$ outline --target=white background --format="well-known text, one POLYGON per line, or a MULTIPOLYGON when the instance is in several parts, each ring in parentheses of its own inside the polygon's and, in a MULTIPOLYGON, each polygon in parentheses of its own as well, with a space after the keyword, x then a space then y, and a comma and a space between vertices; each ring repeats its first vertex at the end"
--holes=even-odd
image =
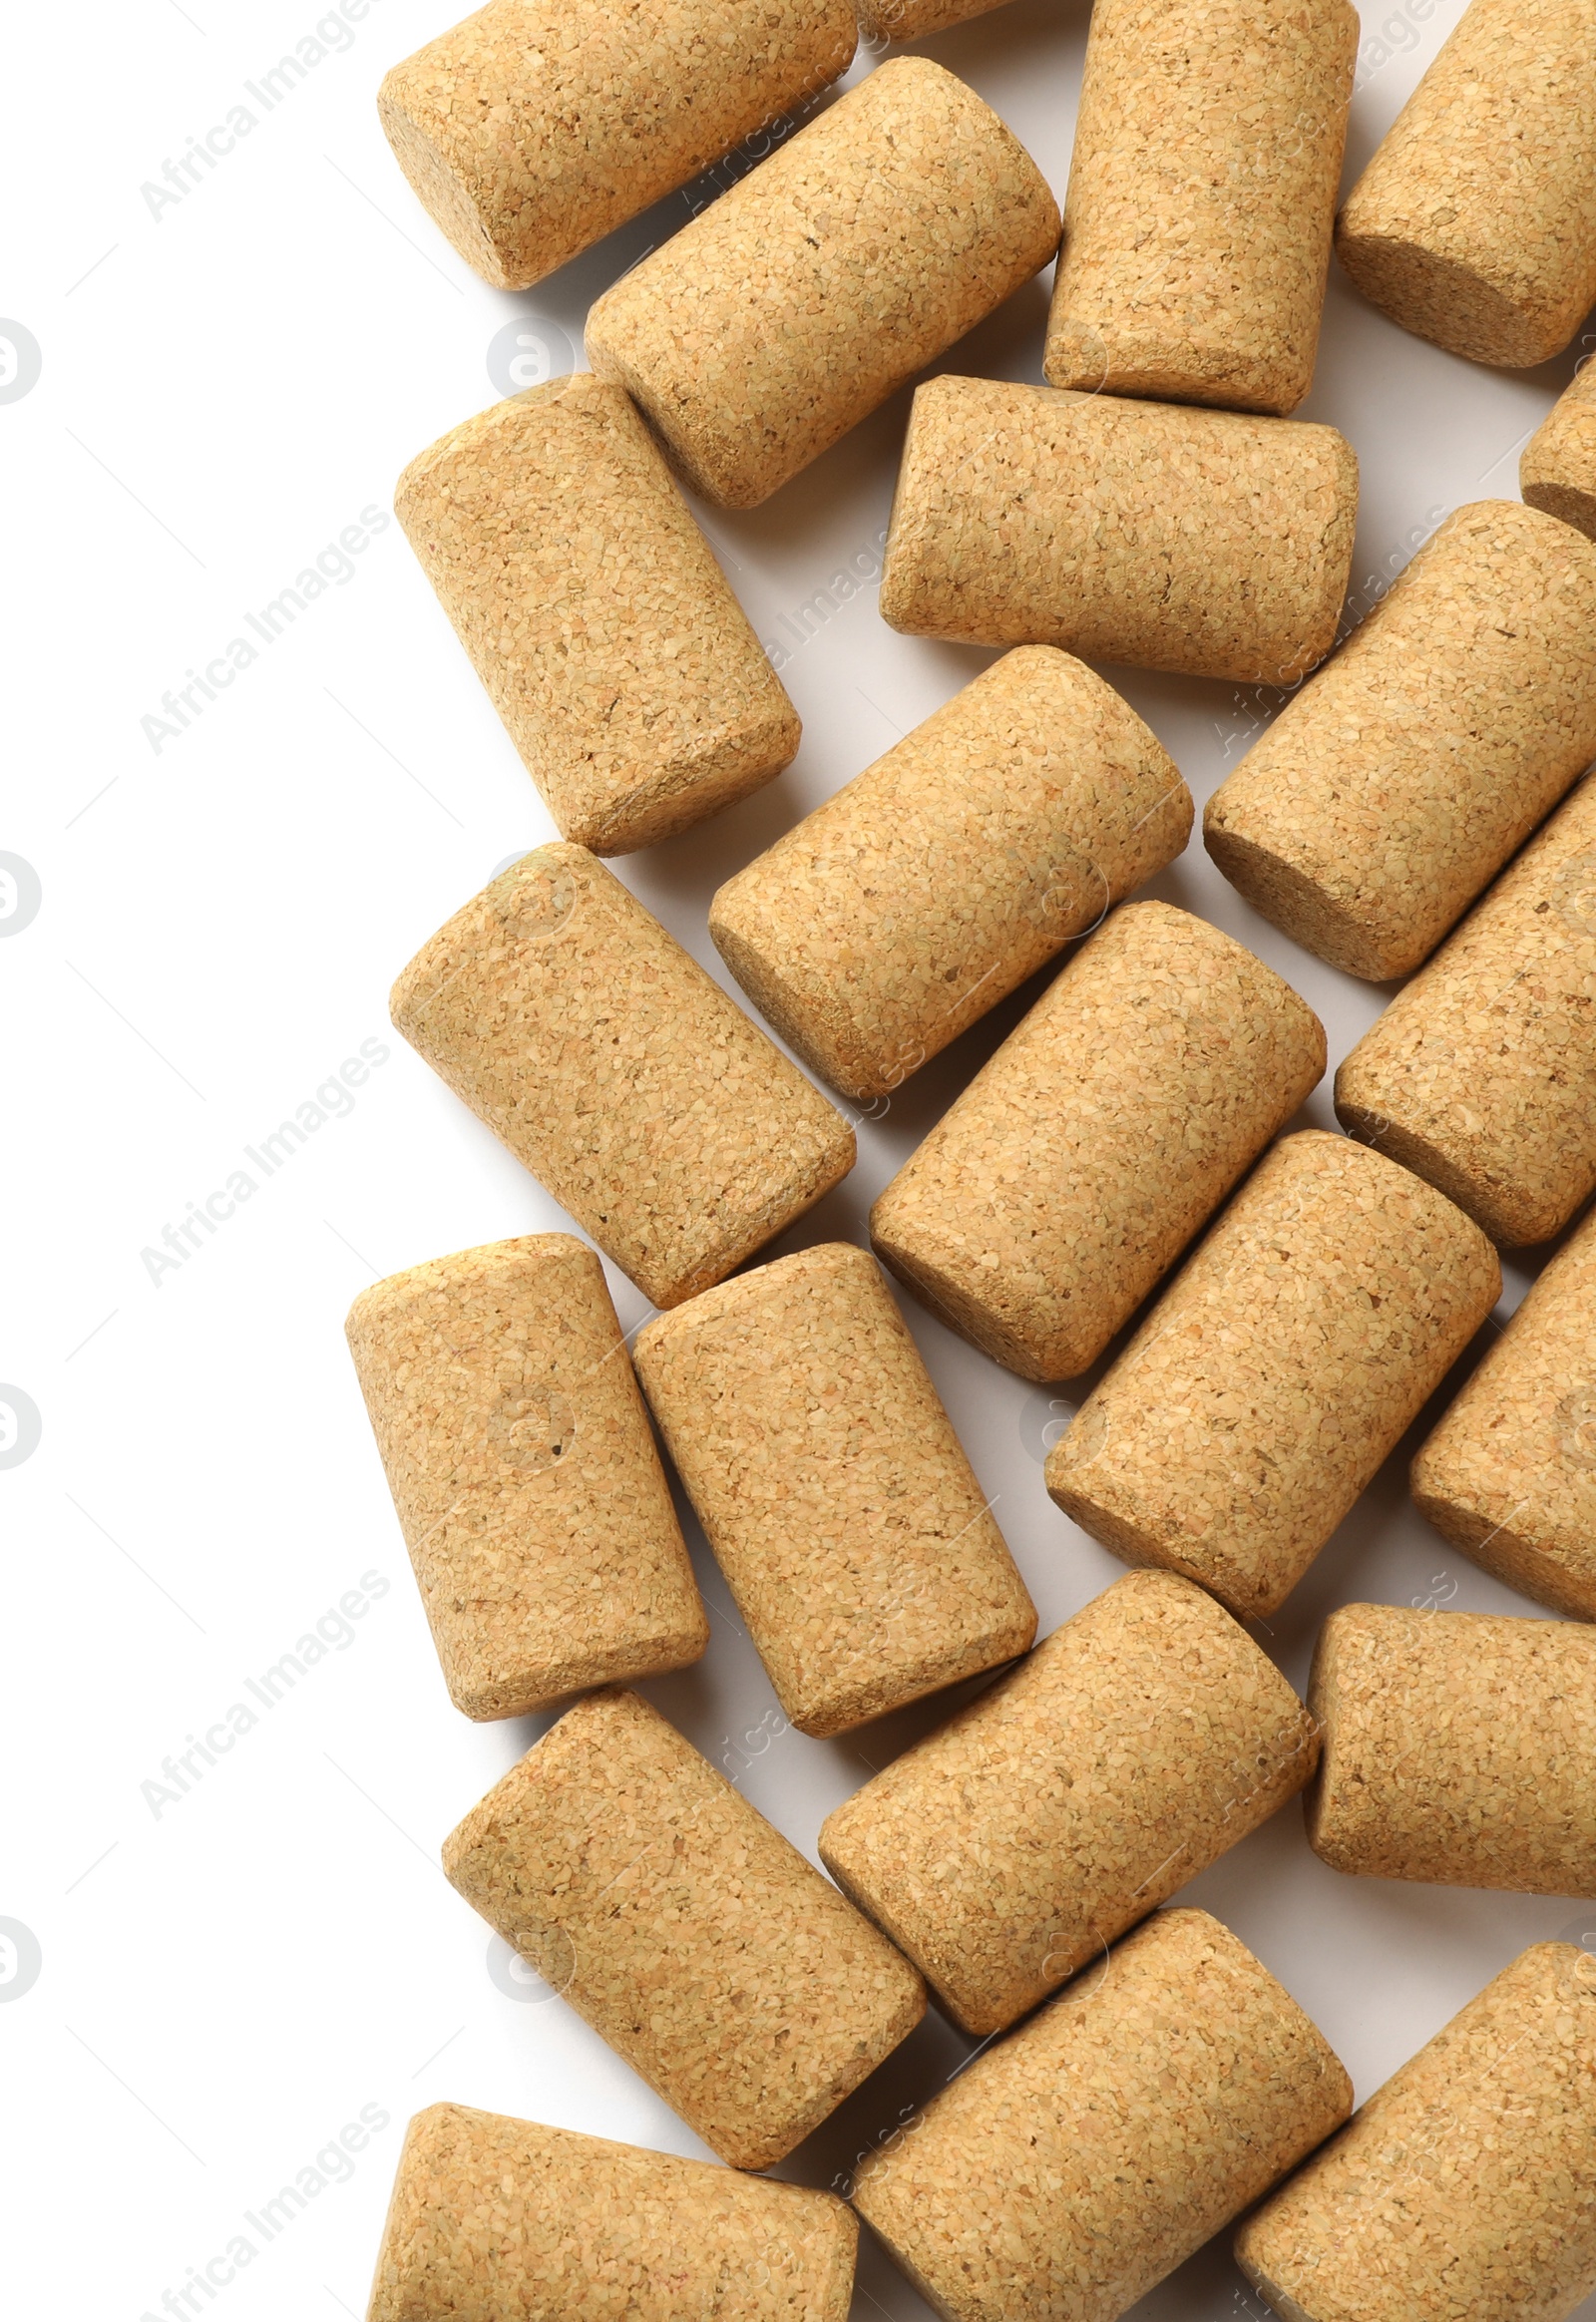
MULTIPOLYGON (((387 986, 418 945, 505 860, 553 830, 395 524, 192 726, 154 750, 140 723, 391 487, 413 454, 494 397, 486 350, 508 320, 530 313, 579 340, 592 297, 688 214, 677 196, 519 299, 480 285, 416 206, 379 134, 372 100, 382 70, 443 27, 448 0, 375 0, 352 40, 267 115, 242 92, 318 21, 314 1, 93 0, 13 19, 4 164, 11 250, 0 305, 43 349, 39 384, 0 409, 6 488, 7 754, 0 844, 37 870, 43 906, 0 950, 9 1106, 0 1373, 41 1411, 39 1448, 3 1474, 6 1766, 0 1914, 33 1932, 42 1970, 0 1986, 8 2311, 136 2322, 244 2231, 259 2254, 209 2301, 227 2322, 361 2313, 404 2117, 443 2097, 689 2153, 702 2148, 559 1999, 516 1998, 489 1974, 489 1935, 437 1869, 440 1837, 536 1737, 540 1721, 473 1728, 447 1704, 343 1344, 344 1311, 371 1278, 466 1245, 565 1225, 562 1214, 386 1026, 387 986), (358 1097, 180 1267, 152 1281, 141 1255, 369 1038, 389 1051, 358 1097), (142 1787, 371 1570, 389 1591, 191 1793, 154 1811, 142 1787), (366 2152, 268 2245, 243 2223, 368 2105, 390 2120, 366 2152), (140 188, 242 101, 258 125, 185 197, 153 214, 140 188)), ((1185 1891, 1229 1922, 1317 2019, 1367 2094, 1525 1944, 1580 1924, 1576 1903, 1343 1879, 1316 1862, 1293 1804, 1185 1891)), ((1355 592, 1365 604, 1452 505, 1516 491, 1516 455, 1576 359, 1517 376, 1477 370, 1399 333, 1333 276, 1317 385, 1303 415, 1341 426, 1363 462, 1355 592)), ((712 889, 992 658, 889 632, 867 586, 795 652, 782 673, 806 724, 796 768, 740 808, 618 869, 712 972, 703 919, 712 889)), ((1042 1443, 1077 1400, 1008 1377, 911 1306, 909 1318, 1049 1630, 1121 1569, 1050 1507, 1042 1443)), ((900 396, 762 510, 700 516, 764 638, 884 528, 909 398, 900 396)), ((1349 1598, 1534 1613, 1447 1549, 1403 1499, 1404 1447, 1263 1638, 1299 1685, 1324 1613, 1349 1598)), ((1087 13, 1080 0, 1019 1, 922 45, 996 105, 1063 194, 1087 13)), ((855 1174, 768 1255, 816 1238, 863 1238, 867 1205, 1022 1008, 1016 996, 921 1073, 862 1138, 855 1174)), ((942 1712, 924 1709, 831 1744, 787 1733, 749 1762, 746 1794, 805 1849, 828 1809, 942 1712)), ((1150 891, 1208 915, 1280 968, 1327 1021, 1334 1064, 1388 996, 1325 968, 1250 913, 1194 847, 1150 891)), ((647 1692, 715 1755, 772 1708, 769 1686, 697 1544, 715 1637, 700 1666, 647 1692)), ((952 2070, 969 2045, 935 2016, 782 2171, 822 2185, 952 2070)), ((1229 686, 1113 670, 1203 800, 1247 744, 1254 716, 1229 686)), ((1461 9, 1459 0, 1366 12, 1348 172, 1361 168, 1461 9)), ((1046 276, 949 355, 946 368, 1039 380, 1046 276)), ((1250 2310, 1221 2243, 1136 2310, 1205 2320, 1250 2310)), ((920 2318, 926 2310, 867 2241, 857 2315, 920 2318)), ((1304 1117, 1332 1127, 1327 1080, 1304 1117)), ((643 1304, 612 1275, 624 1325, 643 1304)))

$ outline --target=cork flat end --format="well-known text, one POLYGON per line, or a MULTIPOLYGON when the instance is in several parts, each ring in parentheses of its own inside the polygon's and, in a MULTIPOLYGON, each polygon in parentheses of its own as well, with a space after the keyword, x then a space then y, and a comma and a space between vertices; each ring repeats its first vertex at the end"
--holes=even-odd
POLYGON ((1411 937, 1399 945, 1395 936, 1385 937, 1367 921, 1341 904, 1321 881, 1277 846, 1243 834, 1228 818, 1247 809, 1225 798, 1226 784, 1212 796, 1203 820, 1204 847, 1222 874, 1253 908, 1303 947, 1332 966, 1364 980, 1379 982, 1409 972, 1420 964, 1445 930, 1428 933, 1416 951, 1411 937))
POLYGON ((1536 510, 1570 526, 1596 543, 1596 488, 1588 489, 1548 479, 1532 480, 1525 478, 1521 466, 1521 491, 1524 502, 1536 510))
POLYGON ((445 151, 426 126, 423 112, 411 96, 406 65, 393 67, 380 86, 377 103, 380 124, 400 168, 422 206, 455 250, 481 278, 495 288, 513 290, 529 287, 560 263, 569 252, 557 252, 550 267, 514 263, 497 247, 467 182, 451 165, 445 151))
POLYGON ((1346 1066, 1339 1074, 1335 1105, 1338 1118, 1351 1137, 1414 1173, 1464 1212, 1500 1249, 1532 1246, 1551 1239, 1567 1221, 1578 1201, 1563 1209, 1534 1203, 1517 1194, 1514 1188, 1469 1165, 1467 1159, 1374 1105, 1361 1103, 1346 1085, 1346 1066))
POLYGON ((1350 203, 1337 226, 1335 251, 1358 290, 1403 329, 1452 353, 1495 368, 1522 369, 1537 365, 1562 351, 1578 322, 1565 329, 1560 318, 1550 320, 1519 306, 1472 269, 1411 238, 1393 231, 1359 230, 1355 205, 1350 203))

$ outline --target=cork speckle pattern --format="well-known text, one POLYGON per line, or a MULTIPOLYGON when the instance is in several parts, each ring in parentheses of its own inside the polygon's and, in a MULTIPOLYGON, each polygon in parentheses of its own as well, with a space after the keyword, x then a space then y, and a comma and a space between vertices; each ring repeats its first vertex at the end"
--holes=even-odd
POLYGON ((1596 539, 1596 375, 1585 362, 1522 453, 1519 465, 1520 490, 1524 502, 1596 539))
POLYGON ((984 14, 1003 4, 1003 0, 857 0, 860 31, 867 40, 877 43, 913 41, 984 14))

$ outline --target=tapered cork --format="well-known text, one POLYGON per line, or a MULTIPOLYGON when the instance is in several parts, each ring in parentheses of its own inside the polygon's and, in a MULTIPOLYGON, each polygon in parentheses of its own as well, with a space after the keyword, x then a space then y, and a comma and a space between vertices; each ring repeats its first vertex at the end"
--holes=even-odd
POLYGON ((1003 4, 1003 0, 857 0, 860 29, 867 40, 881 42, 916 40, 987 13, 1003 4))
POLYGON ((628 391, 691 486, 717 506, 746 508, 763 502, 1050 260, 1060 228, 1056 203, 1030 158, 995 114, 965 85, 930 60, 899 58, 881 67, 606 292, 589 313, 586 344, 595 372, 628 391))
POLYGON ((1538 364, 1565 348, 1596 298, 1596 78, 1591 69, 1596 20, 1594 0, 1473 0, 1351 194, 1336 227, 1337 255, 1360 290, 1405 329, 1472 360, 1513 369, 1538 364))
POLYGON ((1596 2078, 1589 2064, 1596 2032, 1596 1969, 1587 1953, 1568 1943, 1548 1943, 1524 1951, 1366 2103, 1345 2129, 1240 2229, 1234 2249, 1242 2270, 1288 2322, 1561 2322, 1596 2285, 1596 2078))
POLYGON ((368 2322, 678 2322, 711 2314, 720 2322, 847 2322, 858 2230, 853 2213, 835 2195, 446 2102, 416 2115, 408 2126, 378 2259, 368 2322))
POLYGON ((1113 2322, 1345 2120, 1353 2095, 1345 2073, 1316 2027, 1237 1939, 1204 1911, 1161 1912, 1000 2044, 981 2053, 905 2131, 871 2154, 859 2172, 854 2204, 945 2322, 1113 2322))
POLYGON ((1331 648, 1350 573, 1358 493, 1357 459, 1342 435, 1327 426, 943 375, 916 390, 885 558, 879 609, 890 625, 908 633, 988 645, 1046 643, 1092 658, 1215 677, 1291 685, 1331 648))
POLYGON ((1002 2030, 1269 1816, 1312 1776, 1319 1752, 1316 1726, 1290 1686, 1236 1622, 1202 1590, 1170 1573, 1129 1573, 1050 1636, 1019 1666, 942 1729, 914 1746, 827 1818, 820 1835, 820 1855, 840 1884, 916 1963, 955 2022, 975 2036, 1002 2030))
POLYGON ((856 1157, 853 1130, 617 880, 584 848, 556 843, 533 851, 474 898, 423 947, 396 982, 390 1000, 395 1026, 619 1267, 662 1309, 718 1281, 844 1177, 856 1157))
POLYGON ((518 394, 455 429, 409 465, 397 486, 396 512, 419 560, 563 836, 604 855, 625 853, 673 835, 762 785, 791 760, 801 739, 798 716, 634 410, 617 390, 586 374, 518 394))
POLYGON ((1328 667, 1313 678, 1208 802, 1204 840, 1219 868, 1257 910, 1329 964, 1371 980, 1386 980, 1415 968, 1596 754, 1596 549, 1570 528, 1518 503, 1491 500, 1460 509, 1436 533, 1328 667))
POLYGON ((1069 964, 876 1201, 870 1227, 877 1254, 948 1324, 1009 1369, 1036 1380, 1069 1377, 1087 1368, 1268 1142, 1313 1090, 1325 1068, 1325 1034, 1315 1014, 1268 967, 1213 926, 1151 900, 1117 911, 1069 964))
POLYGON ((1519 465, 1520 490, 1524 502, 1596 539, 1596 380, 1586 363, 1580 368, 1522 454, 1519 465))
POLYGON ((1336 1077, 1336 1112, 1349 1131, 1435 1184, 1505 1247, 1536 1243, 1555 1235, 1596 1187, 1596 1046, 1591 1018, 1596 995, 1596 781, 1586 781, 1345 1059, 1336 1077))
POLYGON ((1092 10, 1044 360, 1045 376, 1055 385, 1285 415, 1301 404, 1313 380, 1360 23, 1347 0, 1099 0, 1092 10))
POLYGON ((1495 1249, 1463 1213, 1407 1171, 1345 1139, 1312 1130, 1284 1139, 1259 1166, 1047 1456, 1046 1488, 1063 1511, 1128 1563, 1165 1566, 1203 1584, 1237 1615, 1268 1615, 1285 1599, 1488 1314, 1501 1288, 1495 1249))
POLYGON ((798 2144, 909 2034, 924 2013, 925 1992, 917 1972, 686 1741, 638 1696, 621 1692, 593 1695, 576 1705, 487 1795, 444 1843, 444 1868, 453 1885, 722 2157, 741 2168, 767 2168, 798 2144))
POLYGON ((856 24, 848 0, 624 0, 623 6, 568 8, 553 0, 495 0, 389 71, 378 96, 381 125, 414 192, 457 251, 492 285, 513 290, 534 284, 844 72, 855 52, 856 24))
POLYGON ((1148 728, 1104 681, 1071 656, 1039 645, 1010 651, 717 892, 710 907, 709 933, 738 980, 789 1045, 834 1086, 861 1100, 891 1091, 1106 911, 1184 849, 1194 813, 1185 781, 1148 728))
POLYGON ((1035 1633, 1036 1612, 880 1270, 867 1252, 835 1242, 782 1259, 712 1290, 647 1326, 636 1341, 637 1369, 662 1434, 788 1719, 809 1736, 836 1735, 1024 1652, 1035 1633))

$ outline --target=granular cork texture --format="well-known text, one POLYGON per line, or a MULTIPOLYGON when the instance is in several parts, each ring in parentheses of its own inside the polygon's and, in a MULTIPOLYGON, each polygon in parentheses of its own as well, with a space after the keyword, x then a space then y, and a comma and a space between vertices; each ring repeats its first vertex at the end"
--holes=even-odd
POLYGON ((1310 1844, 1332 1868, 1353 1874, 1519 1892, 1596 1898, 1596 1631, 1573 1623, 1354 1603, 1334 1612, 1319 1635, 1308 1702, 1325 1735, 1319 1780, 1304 1803, 1310 1844))
POLYGON ((1268 1615, 1285 1599, 1486 1317, 1500 1292, 1500 1268, 1492 1245, 1459 1210, 1410 1173, 1346 1139, 1312 1130, 1287 1138, 1265 1158, 1047 1456, 1046 1487, 1063 1511, 1128 1563, 1165 1566, 1203 1584, 1237 1615, 1268 1615))
POLYGON ((848 0, 617 0, 569 8, 553 0, 495 0, 389 71, 377 99, 383 129, 414 192, 458 252, 494 287, 516 290, 536 283, 846 70, 856 46, 856 23, 848 0))
POLYGON ((1035 1635, 1036 1613, 919 1354, 873 1258, 849 1244, 828 1244, 788 1257, 724 1284, 648 1325, 636 1342, 637 1368, 663 1436, 788 1719, 807 1735, 833 1736, 1022 1653, 1035 1635))
POLYGON ((1186 845, 1194 810, 1185 782, 1154 736, 1117 693, 1083 664, 1051 647, 1012 650, 718 891, 709 910, 709 933, 745 991, 811 1067, 853 1098, 887 1094, 1186 845))
POLYGON ((1003 4, 1003 0, 857 0, 860 30, 868 42, 914 41, 989 12, 994 8, 1003 4))
POLYGON ((395 1026, 658 1308, 670 1307, 719 1280, 836 1184, 854 1164, 855 1138, 846 1122, 616 879, 584 848, 556 844, 535 850, 473 899, 426 944, 396 982, 390 1001, 395 1026))
POLYGON ((717 2153, 737 2167, 762 2170, 787 2154, 909 2034, 924 2013, 925 1991, 916 1971, 673 1728, 635 1694, 597 1694, 576 1705, 488 1794, 444 1844, 444 1870, 458 1890, 717 2153))
POLYGON ((407 2129, 379 2256, 367 2322, 847 2322, 859 2227, 836 2195, 444 2102, 414 2116, 407 2129))
POLYGON ((1414 1459, 1410 1483, 1418 1509, 1460 1551, 1523 1595, 1579 1620, 1596 1621, 1596 1217, 1591 1217, 1545 1269, 1414 1459))
POLYGON ((1267 966, 1208 923, 1151 900, 1123 908, 1082 948, 877 1200, 870 1223, 877 1254, 948 1324, 1009 1369, 1036 1380, 1069 1377, 1087 1368, 1268 1142, 1305 1100, 1325 1070, 1325 1034, 1315 1014, 1267 966))
POLYGON ((901 58, 882 66, 607 291, 590 311, 586 345, 596 373, 627 389, 689 483, 717 506, 742 508, 764 501, 1046 264, 1058 243, 1059 211, 1032 161, 997 116, 966 86, 931 60, 901 58))
POLYGON ((1520 493, 1527 504, 1573 527, 1596 541, 1596 377, 1587 364, 1583 365, 1521 455, 1519 466, 1520 493))
POLYGON ((406 535, 563 836, 602 854, 624 853, 670 836, 756 789, 792 760, 801 736, 797 715, 647 433, 622 394, 588 375, 553 382, 493 406, 422 453, 401 476, 395 506, 406 535))
POLYGON ((1337 254, 1359 289, 1404 328, 1472 360, 1513 369, 1539 364, 1569 344, 1596 295, 1596 0, 1473 0, 1355 188, 1337 225, 1337 254))
POLYGON ((1523 1952, 1365 2104, 1345 2129, 1241 2228, 1234 2249, 1243 2271, 1288 2322, 1562 2322, 1596 2285, 1596 2075, 1590 2067, 1596 2032, 1596 1961, 1570 1943, 1547 1943, 1523 1952))
POLYGON ((1353 2096, 1345 2072, 1314 2025, 1238 1940, 1204 1911, 1181 1909, 1159 1914, 1007 2039, 979 2055, 903 2135, 872 2154, 860 2170, 854 2204, 946 2322, 1113 2322, 1346 2120, 1353 2096))
POLYGON ((1317 1728, 1290 1686, 1241 1628, 1204 1591, 1170 1573, 1129 1573, 1045 1640, 1020 1667, 896 1760, 825 1821, 819 1851, 835 1879, 917 1964, 956 2023, 976 2036, 1003 2029, 1275 1811, 1311 1777, 1318 1757, 1317 1728))
POLYGON ((1596 779, 1580 787, 1344 1061, 1336 1077, 1336 1108, 1344 1127, 1439 1187, 1503 1246, 1532 1245, 1556 1234, 1596 1187, 1596 779))
POLYGON ((1596 754, 1596 549, 1570 528, 1518 503, 1491 500, 1459 509, 1438 531, 1332 662, 1283 711, 1206 808, 1205 842, 1218 867, 1258 911, 1331 965, 1376 981, 1415 968, 1596 754))
POLYGON ((1313 379, 1360 23, 1350 0, 1098 0, 1092 11, 1044 362, 1052 384, 1285 415, 1304 399, 1313 379))
POLYGON ((709 1633, 645 1412, 598 1257, 576 1238, 556 1234, 491 1245, 425 1264, 371 1286, 355 1303, 345 1328, 452 1701, 473 1719, 525 1715, 581 1688, 677 1669, 699 1658, 709 1633))
POLYGON ((896 494, 879 603, 884 619, 904 632, 990 646, 1045 642, 1087 657, 1213 677, 1292 685, 1333 643, 1350 571, 1358 497, 1357 457, 1339 432, 1321 425, 1096 396, 994 380, 939 376, 917 389, 896 494))

